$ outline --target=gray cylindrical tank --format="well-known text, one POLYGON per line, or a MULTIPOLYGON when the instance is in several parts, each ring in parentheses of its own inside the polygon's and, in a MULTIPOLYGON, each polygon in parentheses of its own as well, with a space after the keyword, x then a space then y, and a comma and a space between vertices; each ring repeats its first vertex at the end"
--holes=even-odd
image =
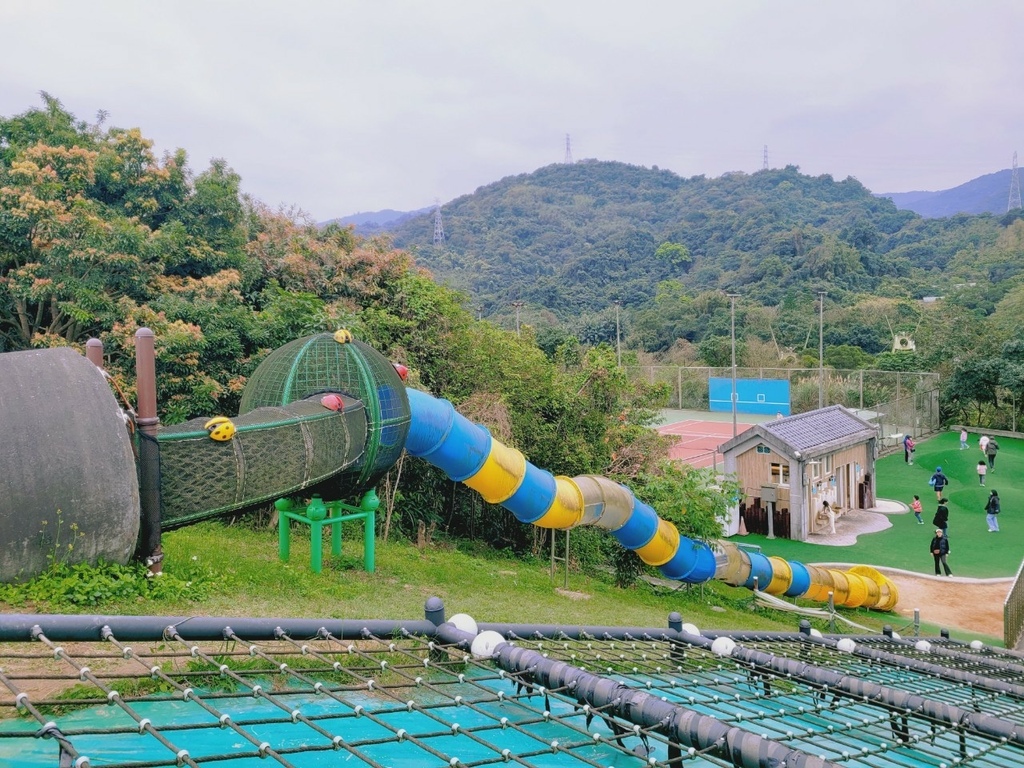
POLYGON ((99 558, 126 563, 135 549, 139 527, 139 493, 136 467, 131 442, 120 408, 101 372, 86 358, 69 348, 0 353, 0 581, 21 581, 43 572, 55 558, 69 562, 94 561, 99 558))

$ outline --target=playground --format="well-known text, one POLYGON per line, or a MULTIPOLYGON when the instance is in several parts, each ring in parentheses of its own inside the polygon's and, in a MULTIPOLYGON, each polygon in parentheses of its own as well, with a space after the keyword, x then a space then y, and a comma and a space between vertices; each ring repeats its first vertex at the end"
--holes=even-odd
MULTIPOLYGON (((978 434, 973 432, 968 450, 960 451, 958 433, 945 432, 918 443, 913 466, 905 464, 902 451, 879 458, 877 465, 877 498, 895 501, 894 513, 884 514, 883 529, 841 543, 825 551, 818 545, 752 535, 744 539, 787 557, 806 561, 861 562, 881 565, 927 575, 933 573, 933 562, 927 549, 935 527, 931 522, 938 501, 927 481, 939 466, 952 482, 943 492, 949 500, 950 565, 955 576, 984 579, 1014 577, 1021 564, 1021 550, 1018 543, 1024 535, 1024 484, 1018 479, 1024 476, 1024 441, 1000 437, 995 471, 988 474, 984 488, 979 483, 976 466, 982 455, 977 446, 978 434), (992 489, 999 490, 1003 510, 999 517, 1000 533, 989 534, 983 508, 992 489), (916 493, 922 499, 924 524, 919 525, 907 508, 916 493)), ((841 518, 836 529, 843 531, 841 518)))
MULTIPOLYGON (((254 605, 236 606, 232 616, 122 616, 11 614, 1 616, 0 763, 37 766, 319 766, 345 761, 373 766, 599 765, 834 766, 1020 764, 1024 750, 1020 659, 980 640, 902 638, 897 630, 825 636, 805 620, 796 632, 704 630, 672 611, 661 625, 577 625, 564 605, 554 623, 480 622, 464 612, 449 616, 440 597, 427 598, 420 618, 343 618, 327 600, 316 618, 269 618, 254 605)), ((82 545, 124 548, 136 539, 155 579, 164 565, 163 533, 270 500, 281 515, 276 570, 291 581, 298 572, 322 580, 324 527, 331 531, 331 559, 342 557, 341 521, 364 525, 363 566, 372 607, 375 485, 403 450, 433 465, 525 523, 553 531, 587 525, 602 529, 668 580, 692 586, 715 582, 773 597, 871 610, 897 618, 900 575, 850 563, 810 565, 827 547, 801 543, 797 559, 777 554, 798 543, 765 539, 762 547, 690 540, 624 486, 600 476, 555 477, 459 414, 450 403, 404 385, 403 369, 341 331, 297 340, 269 355, 247 384, 239 413, 160 428, 140 354, 138 443, 134 446, 94 361, 65 350, 0 355, 0 380, 16 383, 0 393, 18 418, 60 419, 32 408, 74 382, 81 409, 94 417, 64 434, 62 461, 43 462, 31 443, 9 445, 6 477, 33 477, 36 464, 70 467, 67 476, 8 487, 20 516, 4 520, 4 537, 18 536, 16 524, 37 526, 55 500, 44 495, 84 485, 97 496, 69 509, 101 519, 114 501, 125 513, 100 540, 82 545), (95 458, 94 476, 77 476, 71 458, 95 458), (335 500, 362 494, 357 507, 335 500)), ((969 465, 940 439, 921 443, 916 466, 888 467, 907 488, 927 487, 928 462, 946 463, 965 523, 977 491, 957 487, 969 465)), ((830 550, 876 555, 907 516, 899 509, 883 516, 892 524, 830 550)), ((36 567, 31 555, 4 549, 7 576, 36 567)), ((509 572, 494 575, 505 590, 515 581, 509 572)), ((915 522, 901 544, 921 536, 915 522)), ((1008 491, 1004 508, 1019 501, 1008 491)))

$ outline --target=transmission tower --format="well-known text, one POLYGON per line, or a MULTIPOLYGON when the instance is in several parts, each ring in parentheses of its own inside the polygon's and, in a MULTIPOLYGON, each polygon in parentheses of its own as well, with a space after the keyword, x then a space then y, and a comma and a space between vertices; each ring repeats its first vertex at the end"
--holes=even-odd
POLYGON ((434 221, 434 230, 433 241, 434 245, 439 245, 444 244, 446 239, 442 221, 441 206, 439 201, 436 202, 434 221))
POLYGON ((565 153, 564 164, 572 164, 573 162, 571 147, 570 134, 567 133, 565 140, 565 153))
POLYGON ((1013 155, 1011 181, 1007 211, 1024 207, 1022 204, 1020 182, 1018 170, 1018 165, 1017 152, 1015 151, 1013 155))
POLYGON ((763 164, 762 169, 765 170, 769 169, 768 156, 768 148, 766 144, 763 147, 763 164))

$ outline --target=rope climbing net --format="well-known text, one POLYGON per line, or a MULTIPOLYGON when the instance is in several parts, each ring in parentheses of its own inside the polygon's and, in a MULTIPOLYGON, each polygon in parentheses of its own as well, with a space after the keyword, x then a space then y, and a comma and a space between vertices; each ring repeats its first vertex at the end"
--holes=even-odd
POLYGON ((96 639, 33 624, 30 641, 0 641, 0 765, 144 768, 175 766, 335 765, 476 767, 509 763, 521 766, 761 766, 1004 766, 1024 763, 1024 665, 1012 652, 940 639, 905 641, 898 638, 721 633, 711 636, 661 629, 578 628, 570 631, 518 625, 499 626, 505 641, 491 657, 476 658, 459 631, 423 632, 422 622, 319 627, 276 625, 235 631, 225 619, 218 632, 190 632, 189 620, 169 623, 156 633, 94 620, 96 639))

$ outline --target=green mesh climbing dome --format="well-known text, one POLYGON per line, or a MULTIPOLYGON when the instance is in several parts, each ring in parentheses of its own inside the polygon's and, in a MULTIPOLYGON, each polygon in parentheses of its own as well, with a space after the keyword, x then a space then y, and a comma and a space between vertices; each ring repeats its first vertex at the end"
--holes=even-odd
POLYGON ((348 469, 341 479, 361 488, 373 486, 400 457, 409 427, 410 411, 404 385, 391 362, 370 346, 358 341, 338 341, 346 332, 333 335, 326 333, 295 340, 272 352, 255 371, 243 391, 240 407, 240 414, 265 406, 281 406, 322 393, 339 392, 362 402, 366 412, 367 428, 366 444, 361 460, 348 469))

